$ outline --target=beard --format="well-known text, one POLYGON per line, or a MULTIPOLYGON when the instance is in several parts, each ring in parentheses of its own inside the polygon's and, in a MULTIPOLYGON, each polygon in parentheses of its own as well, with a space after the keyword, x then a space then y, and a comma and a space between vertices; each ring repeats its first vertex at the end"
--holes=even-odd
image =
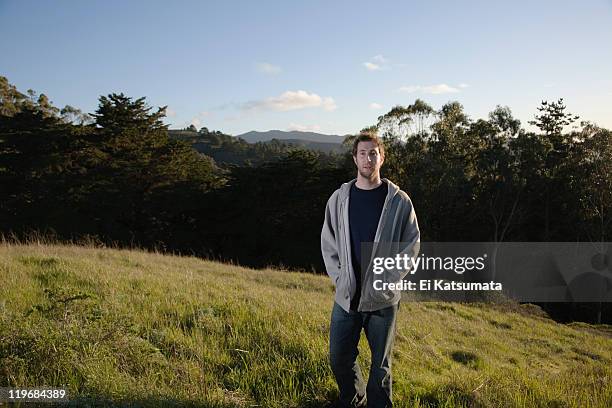
POLYGON ((373 168, 368 170, 366 169, 359 169, 358 171, 360 175, 361 176, 366 179, 371 180, 375 178, 376 173, 373 168))

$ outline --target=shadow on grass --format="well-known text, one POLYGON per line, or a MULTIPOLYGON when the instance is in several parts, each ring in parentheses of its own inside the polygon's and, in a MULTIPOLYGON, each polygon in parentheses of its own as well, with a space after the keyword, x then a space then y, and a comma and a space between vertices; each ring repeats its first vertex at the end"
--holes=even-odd
POLYGON ((472 352, 459 350, 451 353, 451 357, 454 361, 474 369, 478 369, 482 367, 482 361, 480 357, 476 354, 472 352))

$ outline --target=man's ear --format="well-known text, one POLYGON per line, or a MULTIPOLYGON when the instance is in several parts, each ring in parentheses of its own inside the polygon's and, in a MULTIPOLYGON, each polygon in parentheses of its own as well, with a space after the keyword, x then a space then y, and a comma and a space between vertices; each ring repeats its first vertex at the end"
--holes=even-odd
POLYGON ((352 157, 354 162, 356 166, 358 166, 357 162, 356 157, 354 154, 352 157))

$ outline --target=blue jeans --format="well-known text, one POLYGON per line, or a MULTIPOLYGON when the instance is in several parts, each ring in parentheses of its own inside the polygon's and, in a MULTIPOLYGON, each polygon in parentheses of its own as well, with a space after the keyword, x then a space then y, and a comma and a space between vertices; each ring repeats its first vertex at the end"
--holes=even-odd
POLYGON ((376 311, 368 312, 346 311, 334 302, 331 319, 330 334, 330 361, 332 370, 339 388, 339 398, 340 406, 349 407, 362 406, 367 394, 367 407, 392 407, 392 384, 391 369, 392 349, 395 332, 396 315, 399 308, 399 304, 376 311), (357 362, 358 350, 358 344, 362 327, 365 331, 372 356, 368 382, 366 388, 360 368, 357 362))

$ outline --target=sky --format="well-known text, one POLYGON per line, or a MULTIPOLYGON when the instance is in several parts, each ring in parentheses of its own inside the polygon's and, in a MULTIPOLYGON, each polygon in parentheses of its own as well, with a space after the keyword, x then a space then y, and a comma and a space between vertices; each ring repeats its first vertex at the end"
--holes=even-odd
POLYGON ((174 129, 193 125, 236 135, 253 130, 300 130, 345 136, 377 123, 377 118, 397 105, 407 106, 420 98, 439 110, 448 101, 459 101, 471 119, 485 118, 497 105, 508 106, 526 129, 542 100, 563 98, 569 111, 601 126, 612 129, 612 0, 558 1, 314 1, 52 1, 0 0, 0 73, 24 93, 28 88, 47 95, 58 108, 69 104, 91 114, 96 110, 99 96, 122 92, 132 98, 145 97, 151 107, 168 106, 166 122, 174 129))

